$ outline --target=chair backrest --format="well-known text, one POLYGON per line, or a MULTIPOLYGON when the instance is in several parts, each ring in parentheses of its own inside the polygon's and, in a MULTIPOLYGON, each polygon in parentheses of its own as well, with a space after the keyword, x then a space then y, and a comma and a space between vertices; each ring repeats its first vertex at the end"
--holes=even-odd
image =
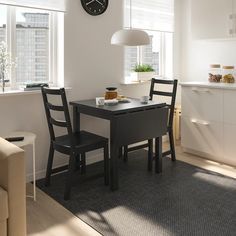
POLYGON ((50 136, 52 141, 55 141, 55 135, 54 126, 56 126, 66 128, 71 142, 71 145, 73 145, 73 134, 71 122, 69 112, 67 100, 65 90, 64 88, 57 89, 53 89, 47 88, 42 87, 41 89, 42 93, 45 110, 49 129, 50 136), (63 105, 55 105, 49 102, 48 95, 56 96, 60 96, 62 104, 63 105), (65 120, 59 120, 52 117, 51 112, 52 111, 63 112, 64 114, 65 120))
POLYGON ((175 106, 176 96, 178 80, 170 80, 158 79, 152 78, 151 82, 150 93, 150 100, 152 100, 154 95, 162 96, 171 98, 170 103, 171 104, 167 104, 169 108, 169 112, 168 127, 172 127, 173 125, 173 121, 175 106), (158 90, 158 87, 156 91, 155 89, 155 84, 172 86, 170 91, 167 92, 167 91, 158 90))

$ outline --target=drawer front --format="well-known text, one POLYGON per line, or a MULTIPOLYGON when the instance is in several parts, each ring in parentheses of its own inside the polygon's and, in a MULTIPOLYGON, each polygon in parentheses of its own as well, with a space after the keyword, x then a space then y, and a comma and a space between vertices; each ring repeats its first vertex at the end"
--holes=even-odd
POLYGON ((229 125, 225 124, 224 127, 224 138, 223 142, 224 146, 224 159, 222 162, 226 163, 230 165, 236 166, 236 125, 229 125))
MULTIPOLYGON (((227 124, 232 124, 236 125, 236 91, 234 90, 225 90, 224 93, 224 123, 227 124)), ((236 135, 235 133, 235 137, 236 139, 236 135)))
POLYGON ((216 155, 214 156, 223 158, 223 124, 211 121, 199 120, 187 117, 182 117, 181 124, 182 125, 181 130, 182 138, 181 142, 183 147, 191 149, 200 152, 206 153, 212 155, 216 155))
POLYGON ((197 87, 183 87, 182 90, 182 112, 183 116, 186 116, 191 117, 196 119, 214 121, 218 122, 222 122, 223 120, 223 91, 219 89, 213 89, 197 87))

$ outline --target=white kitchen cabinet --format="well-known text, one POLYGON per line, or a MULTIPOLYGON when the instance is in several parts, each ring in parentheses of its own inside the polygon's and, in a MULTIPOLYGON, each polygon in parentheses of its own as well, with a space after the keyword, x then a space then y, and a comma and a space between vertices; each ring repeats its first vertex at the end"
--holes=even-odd
POLYGON ((236 125, 236 90, 228 90, 224 91, 224 96, 223 113, 224 114, 223 119, 225 124, 234 125, 236 125))
POLYGON ((181 142, 183 147, 194 150, 211 155, 214 155, 218 160, 223 154, 223 149, 221 148, 223 139, 223 128, 222 123, 213 122, 213 121, 209 122, 196 119, 190 117, 183 116, 181 120, 182 130, 182 138, 181 142))
POLYGON ((223 143, 225 155, 225 158, 227 158, 227 163, 231 164, 236 162, 236 90, 229 91, 225 90, 227 91, 224 91, 224 107, 223 105, 224 113, 224 124, 223 143))
POLYGON ((232 0, 233 12, 230 18, 232 23, 232 33, 233 37, 236 37, 236 0, 232 0))
POLYGON ((225 39, 235 37, 236 33, 235 28, 236 16, 235 18, 236 8, 235 0, 191 0, 191 27, 193 39, 225 39))
POLYGON ((223 144, 224 152, 224 160, 223 162, 228 164, 231 165, 236 166, 236 125, 232 125, 224 124, 223 144))
POLYGON ((225 84, 195 83, 182 83, 182 108, 181 131, 181 144, 185 151, 192 153, 198 154, 216 161, 236 166, 236 84, 230 85, 225 84))
POLYGON ((217 108, 220 106, 223 106, 223 92, 219 89, 214 89, 195 87, 183 87, 182 90, 182 113, 187 115, 195 119, 206 121, 211 121, 222 122, 223 118, 223 111, 217 108))

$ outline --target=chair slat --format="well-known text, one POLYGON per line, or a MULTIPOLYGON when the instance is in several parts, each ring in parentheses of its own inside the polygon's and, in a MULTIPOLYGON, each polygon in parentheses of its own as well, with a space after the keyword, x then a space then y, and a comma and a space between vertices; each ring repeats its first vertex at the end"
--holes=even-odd
POLYGON ((62 106, 60 106, 54 105, 48 102, 47 104, 46 102, 47 107, 51 110, 58 111, 64 111, 64 107, 62 106))
POLYGON ((169 151, 164 152, 163 151, 162 156, 165 157, 172 154, 172 151, 170 149, 169 151))
POLYGON ((55 118, 50 118, 51 125, 52 124, 56 126, 63 127, 67 127, 67 125, 66 121, 62 121, 54 119, 55 118))
POLYGON ((169 85, 174 84, 174 81, 176 80, 165 80, 155 79, 151 79, 155 82, 153 83, 162 84, 171 84, 169 85))
POLYGON ((128 148, 128 152, 130 152, 142 149, 149 147, 148 143, 146 143, 141 145, 135 146, 128 148))
POLYGON ((43 92, 46 94, 53 95, 61 95, 62 91, 62 89, 55 89, 49 88, 51 89, 45 88, 43 88, 43 92))
POLYGON ((165 96, 172 97, 173 95, 173 93, 171 92, 155 91, 153 91, 152 94, 156 95, 165 96))

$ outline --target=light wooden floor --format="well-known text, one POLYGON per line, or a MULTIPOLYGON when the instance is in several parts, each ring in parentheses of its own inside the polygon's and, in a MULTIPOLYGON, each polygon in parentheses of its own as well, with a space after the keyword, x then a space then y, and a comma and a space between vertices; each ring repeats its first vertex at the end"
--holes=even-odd
MULTIPOLYGON (((33 236, 91 236, 89 235, 96 236, 101 235, 98 233, 89 226, 82 221, 51 198, 39 189, 37 189, 37 200, 35 203, 32 198, 27 199, 27 229, 28 235, 33 236)), ((28 187, 30 190, 31 186, 31 183, 28 187)))
MULTIPOLYGON (((94 236, 101 235, 94 230, 67 210, 44 193, 41 190, 37 189, 37 202, 33 202, 31 199, 27 199, 27 218, 28 226, 27 224, 28 232, 28 236, 87 236, 89 235, 94 236)), ((236 178, 236 168, 220 164, 210 161, 201 158, 193 155, 182 152, 179 146, 176 148, 177 158, 179 160, 181 160, 196 166, 220 173, 230 177, 236 178)), ((32 186, 28 184, 28 191, 30 191, 32 186)))

